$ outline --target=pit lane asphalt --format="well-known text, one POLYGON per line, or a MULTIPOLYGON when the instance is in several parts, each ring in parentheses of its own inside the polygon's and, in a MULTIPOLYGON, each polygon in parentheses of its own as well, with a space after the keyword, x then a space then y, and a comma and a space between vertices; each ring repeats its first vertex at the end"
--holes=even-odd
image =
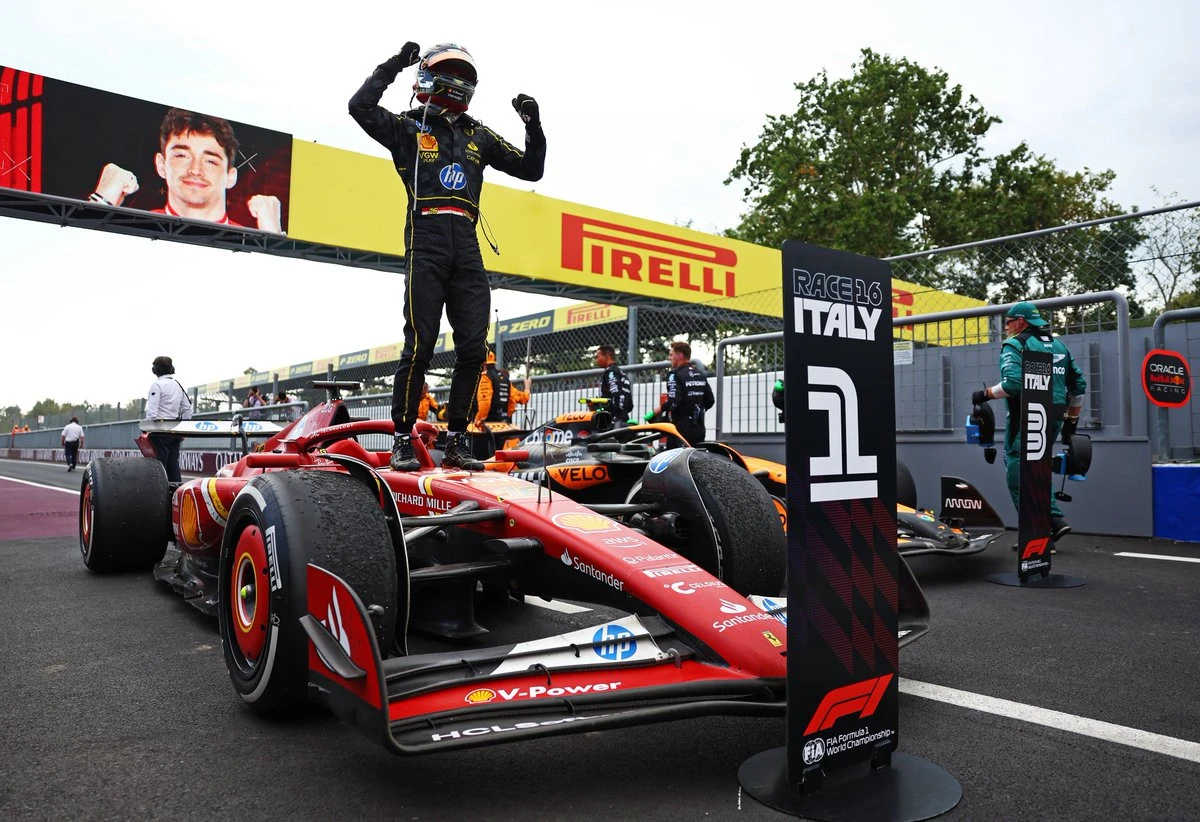
MULTIPOLYGON (((215 624, 141 574, 94 576, 83 567, 73 535, 10 539, 17 529, 0 521, 0 819, 146 819, 343 818, 588 820, 786 819, 739 790, 737 770, 750 756, 785 744, 783 720, 707 718, 409 758, 394 757, 345 724, 325 714, 294 721, 266 721, 246 711, 227 680, 215 624)), ((1119 557, 1117 551, 1200 558, 1200 546, 1149 540, 1070 535, 1054 560, 1054 572, 1085 577, 1087 585, 1070 590, 1022 590, 987 583, 984 576, 1014 566, 1004 540, 980 555, 959 559, 920 556, 911 562, 933 609, 932 631, 901 654, 900 750, 942 766, 962 784, 963 799, 945 819, 1196 819, 1200 794, 1200 762, 1186 756, 1200 741, 1197 683, 1200 679, 1200 564, 1119 557), (913 683, 930 683, 1184 740, 1185 756, 1173 756, 902 692, 913 683)), ((556 633, 589 623, 595 614, 568 615, 532 606, 515 606, 505 630, 556 633)), ((0 475, 77 491, 80 477, 56 465, 0 461, 0 475)), ((47 511, 64 495, 46 490, 47 511)), ((0 495, 15 485, 0 479, 0 495)))

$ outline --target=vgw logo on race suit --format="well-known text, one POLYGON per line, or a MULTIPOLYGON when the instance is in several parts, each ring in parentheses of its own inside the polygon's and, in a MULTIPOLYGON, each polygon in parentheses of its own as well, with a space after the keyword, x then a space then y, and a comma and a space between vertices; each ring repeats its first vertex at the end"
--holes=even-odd
POLYGON ((882 314, 883 292, 881 284, 854 277, 822 273, 797 268, 792 271, 795 332, 851 339, 874 341, 878 323, 882 314))
POLYGON ((828 422, 828 455, 810 457, 810 500, 816 502, 874 498, 878 496, 878 473, 876 456, 860 454, 859 407, 856 388, 848 373, 838 368, 810 365, 807 370, 809 411, 825 411, 828 422), (836 390, 821 390, 815 386, 826 386, 836 390))
POLYGON ((466 187, 466 176, 464 171, 460 164, 456 163, 452 163, 442 168, 439 173, 439 179, 442 185, 447 189, 456 191, 461 190, 466 187))

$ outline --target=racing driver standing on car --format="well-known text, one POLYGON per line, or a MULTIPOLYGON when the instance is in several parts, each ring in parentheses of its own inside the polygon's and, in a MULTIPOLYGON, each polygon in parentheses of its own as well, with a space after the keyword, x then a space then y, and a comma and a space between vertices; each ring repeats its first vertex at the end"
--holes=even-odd
POLYGON ((511 102, 526 125, 526 144, 523 152, 465 113, 476 88, 477 72, 472 55, 456 44, 439 44, 422 53, 417 43, 407 42, 398 53, 378 66, 349 102, 349 113, 370 136, 388 149, 407 192, 408 211, 404 237, 407 259, 404 305, 404 346, 394 381, 392 407, 395 434, 390 465, 395 470, 412 471, 419 467, 410 441, 425 375, 438 336, 443 306, 453 331, 456 360, 447 407, 448 439, 442 466, 481 471, 483 466, 472 454, 466 432, 486 350, 490 289, 476 234, 484 166, 492 166, 516 178, 535 182, 542 177, 547 147, 537 102, 521 93, 511 102), (397 116, 378 103, 401 70, 419 63, 413 91, 419 106, 397 116))

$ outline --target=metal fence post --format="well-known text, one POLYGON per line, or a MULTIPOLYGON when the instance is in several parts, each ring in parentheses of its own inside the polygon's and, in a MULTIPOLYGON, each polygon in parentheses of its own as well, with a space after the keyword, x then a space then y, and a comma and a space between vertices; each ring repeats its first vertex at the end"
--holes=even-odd
MULTIPOLYGON (((1152 328, 1154 348, 1162 350, 1165 346, 1165 326, 1172 322, 1200 318, 1200 308, 1185 308, 1165 311, 1156 318, 1152 328)), ((1171 459, 1169 429, 1169 409, 1156 405, 1156 454, 1157 458, 1169 461, 1171 459)))

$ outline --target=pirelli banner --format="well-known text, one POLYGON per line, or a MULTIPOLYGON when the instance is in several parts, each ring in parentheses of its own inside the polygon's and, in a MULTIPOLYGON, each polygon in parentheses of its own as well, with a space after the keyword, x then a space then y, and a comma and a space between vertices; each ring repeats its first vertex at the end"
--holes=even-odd
POLYGON ((785 301, 786 449, 790 522, 801 526, 788 529, 788 590, 791 601, 788 625, 787 771, 793 785, 819 784, 822 775, 876 757, 884 760, 898 743, 898 634, 899 614, 892 341, 887 314, 890 267, 882 261, 790 241, 782 248, 783 294, 785 301))
MULTIPOLYGON (((363 154, 296 139, 289 134, 226 119, 218 112, 198 113, 165 103, 148 102, 0 65, 0 186, 276 233, 327 246, 401 256, 407 196, 389 157, 363 154)), ((500 274, 781 318, 784 312, 776 281, 780 263, 778 250, 504 187, 504 174, 492 171, 481 195, 481 212, 497 242, 498 253, 480 236, 485 267, 500 274)), ((983 302, 901 281, 890 283, 892 318, 977 306, 983 302)), ((896 335, 945 345, 987 341, 986 318, 901 327, 896 335)), ((522 136, 515 128, 507 136, 519 144, 522 136)), ((348 117, 344 105, 329 116, 348 117)))

